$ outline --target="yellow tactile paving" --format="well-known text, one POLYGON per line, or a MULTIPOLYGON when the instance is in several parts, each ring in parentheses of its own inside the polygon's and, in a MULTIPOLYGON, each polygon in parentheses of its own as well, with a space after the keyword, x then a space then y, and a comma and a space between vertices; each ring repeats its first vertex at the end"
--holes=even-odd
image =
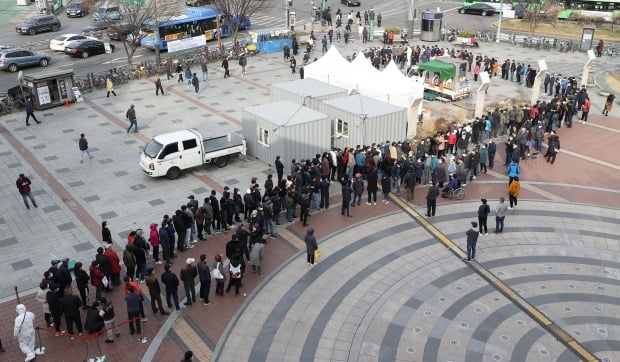
POLYGON ((301 250, 306 248, 305 242, 297 236, 285 228, 280 228, 282 229, 278 229, 278 235, 282 238, 286 240, 296 247, 301 250))
POLYGON ((174 324, 172 329, 179 337, 187 347, 191 349, 194 354, 194 357, 201 361, 211 361, 212 357, 212 351, 202 339, 183 318, 178 318, 174 324))
MULTIPOLYGON (((561 342, 567 346, 582 359, 586 361, 599 361, 599 359, 587 350, 567 333, 539 311, 536 307, 530 304, 511 288, 498 278, 481 264, 473 260, 470 265, 477 274, 483 277, 493 285, 515 305, 525 312, 540 325, 548 331, 561 342)), ((465 251, 460 248, 426 219, 412 208, 403 200, 393 195, 392 198, 396 204, 400 206, 403 210, 416 220, 430 233, 434 236, 447 248, 452 251, 460 258, 466 256, 465 251)), ((540 194, 547 193, 541 190, 540 194)), ((499 176, 504 176, 495 172, 499 176)), ((533 191, 539 193, 538 191, 533 191)))

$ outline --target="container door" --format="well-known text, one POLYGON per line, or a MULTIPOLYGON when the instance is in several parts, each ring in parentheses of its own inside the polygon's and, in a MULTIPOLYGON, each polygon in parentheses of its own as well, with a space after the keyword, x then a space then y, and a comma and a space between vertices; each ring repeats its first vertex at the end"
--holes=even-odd
POLYGON ((176 167, 183 168, 181 163, 182 157, 181 152, 179 152, 179 146, 177 142, 166 145, 158 158, 159 159, 155 167, 158 175, 162 175, 166 173, 171 167, 176 167))
POLYGON ((182 141, 183 150, 182 152, 183 156, 182 159, 183 169, 194 167, 203 164, 203 157, 201 149, 198 144, 196 138, 186 140, 182 141))

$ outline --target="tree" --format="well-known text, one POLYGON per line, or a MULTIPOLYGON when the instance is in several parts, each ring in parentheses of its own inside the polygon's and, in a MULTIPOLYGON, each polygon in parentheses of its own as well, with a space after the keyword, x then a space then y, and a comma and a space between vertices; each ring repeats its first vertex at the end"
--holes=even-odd
POLYGON ((530 33, 533 34, 540 23, 547 20, 552 21, 550 22, 555 23, 560 8, 556 5, 555 1, 527 0, 525 4, 527 6, 524 18, 529 24, 530 33))
POLYGON ((258 12, 271 8, 273 2, 262 0, 213 0, 213 7, 215 8, 223 14, 224 21, 226 21, 230 28, 232 33, 232 40, 233 44, 236 44, 239 28, 241 21, 244 16, 249 18, 258 12))
MULTIPOLYGON (((121 20, 105 19, 108 26, 108 33, 112 32, 118 34, 124 48, 127 58, 128 64, 132 66, 132 59, 142 39, 147 34, 141 29, 148 25, 148 29, 156 30, 163 23, 168 21, 174 16, 178 15, 180 11, 177 2, 173 0, 124 0, 118 3, 122 18, 121 20)), ((157 38, 154 33, 155 40, 157 48, 157 38)))

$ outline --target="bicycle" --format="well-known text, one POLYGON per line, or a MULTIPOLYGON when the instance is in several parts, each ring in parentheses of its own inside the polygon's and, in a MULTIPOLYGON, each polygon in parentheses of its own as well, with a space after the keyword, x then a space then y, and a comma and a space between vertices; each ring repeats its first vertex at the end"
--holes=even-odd
POLYGON ((611 47, 604 48, 603 55, 611 57, 616 57, 618 56, 618 52, 616 49, 611 47))

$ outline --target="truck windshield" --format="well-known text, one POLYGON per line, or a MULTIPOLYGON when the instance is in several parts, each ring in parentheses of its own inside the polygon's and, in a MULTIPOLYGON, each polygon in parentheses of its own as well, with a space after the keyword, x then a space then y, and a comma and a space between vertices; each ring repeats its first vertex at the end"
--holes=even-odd
POLYGON ((156 157, 162 149, 163 145, 154 140, 151 140, 146 146, 144 149, 144 154, 149 157, 152 158, 156 158, 156 157))

